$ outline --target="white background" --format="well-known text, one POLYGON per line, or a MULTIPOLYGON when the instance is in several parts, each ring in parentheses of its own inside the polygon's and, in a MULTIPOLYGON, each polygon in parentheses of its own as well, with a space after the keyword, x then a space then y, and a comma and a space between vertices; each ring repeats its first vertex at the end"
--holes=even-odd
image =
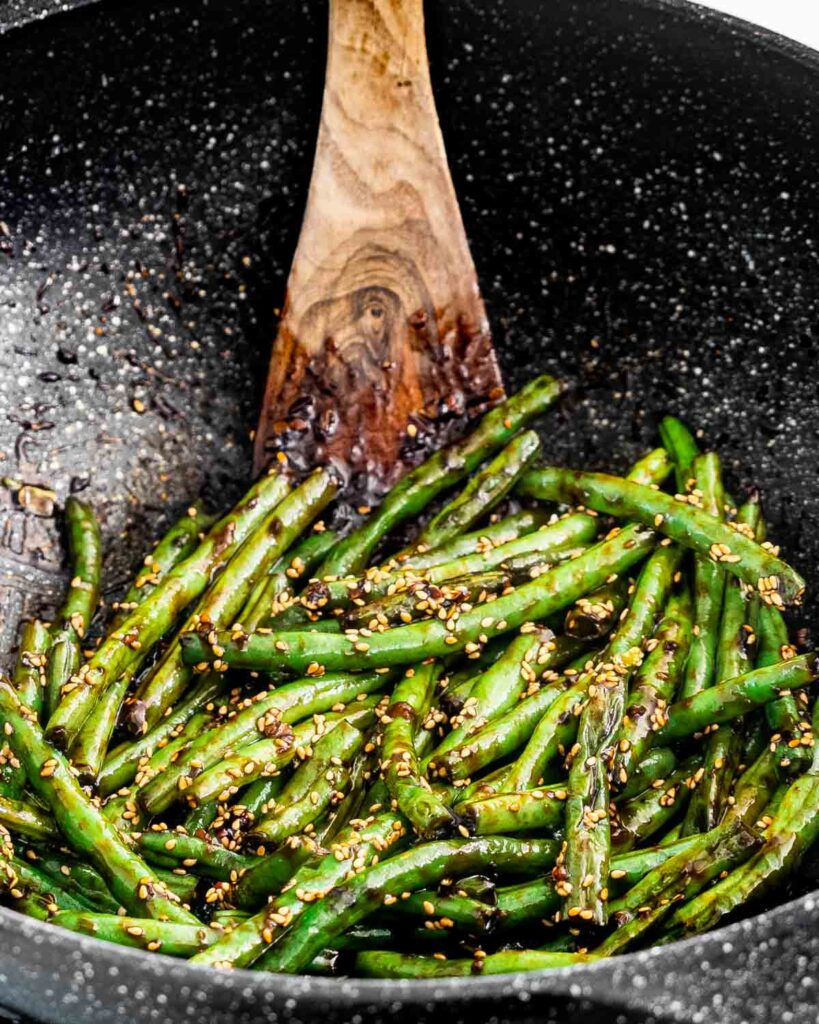
POLYGON ((744 19, 767 27, 813 47, 819 50, 819 0, 697 0, 704 6, 723 11, 744 19))

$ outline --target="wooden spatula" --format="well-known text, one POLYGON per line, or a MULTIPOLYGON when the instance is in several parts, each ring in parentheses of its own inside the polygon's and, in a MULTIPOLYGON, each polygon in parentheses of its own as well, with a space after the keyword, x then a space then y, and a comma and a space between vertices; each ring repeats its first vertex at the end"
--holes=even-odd
POLYGON ((349 474, 355 495, 377 497, 429 449, 463 430, 466 421, 503 397, 503 386, 448 166, 432 93, 424 35, 422 0, 330 0, 329 50, 320 129, 306 210, 272 356, 255 446, 256 469, 285 456, 299 468, 332 461, 349 474))

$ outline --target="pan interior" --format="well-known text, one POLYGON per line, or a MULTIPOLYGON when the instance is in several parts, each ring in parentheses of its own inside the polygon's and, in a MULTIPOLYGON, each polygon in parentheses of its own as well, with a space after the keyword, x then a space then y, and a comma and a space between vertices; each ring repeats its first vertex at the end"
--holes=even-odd
MULTIPOLYGON (((655 423, 667 410, 682 416, 722 453, 731 489, 761 488, 771 535, 808 579, 810 597, 793 623, 815 627, 819 576, 819 343, 817 337, 819 214, 819 78, 815 69, 709 20, 701 27, 679 11, 610 0, 489 4, 452 0, 428 10, 434 82, 450 159, 506 378, 513 389, 540 370, 570 378, 575 390, 543 427, 548 459, 597 468, 623 467, 657 441, 655 423)), ((241 490, 250 468, 250 437, 304 200, 320 102, 325 29, 323 4, 215 0, 174 5, 153 2, 102 4, 11 32, 0 40, 0 468, 4 478, 86 495, 101 512, 107 540, 107 583, 118 593, 153 536, 200 492, 221 508, 241 490)), ((52 599, 62 582, 60 537, 50 508, 21 508, 17 490, 0 486, 0 649, 11 650, 18 618, 52 599)))

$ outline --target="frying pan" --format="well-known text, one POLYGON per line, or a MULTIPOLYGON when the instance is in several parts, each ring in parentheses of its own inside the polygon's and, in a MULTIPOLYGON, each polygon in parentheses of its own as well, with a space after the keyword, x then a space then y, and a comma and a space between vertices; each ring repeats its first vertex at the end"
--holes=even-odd
MULTIPOLYGON (((819 301, 819 57, 794 44, 684 3, 655 0, 449 0, 428 5, 434 85, 450 159, 507 382, 514 389, 538 370, 569 377, 575 390, 544 426, 547 458, 595 467, 623 466, 654 442, 657 416, 670 410, 693 422, 723 454, 731 489, 760 486, 773 532, 815 592, 819 581, 819 343, 816 336, 819 301)), ((325 5, 294 0, 204 0, 101 3, 44 17, 51 5, 15 0, 0 11, 10 29, 0 41, 0 474, 18 482, 83 493, 99 509, 107 540, 106 578, 115 589, 133 571, 150 537, 200 492, 221 507, 240 492, 250 472, 250 436, 305 194, 320 103, 325 37, 325 5)), ((809 866, 785 903, 698 939, 569 971, 435 983, 362 981, 211 972, 72 935, 0 909, 0 1003, 37 1020, 76 1022, 431 1020, 719 1021, 815 1020, 819 958, 817 899, 809 866)), ((58 525, 49 494, 0 487, 0 648, 11 649, 17 621, 53 598, 62 582, 58 525)), ((793 625, 816 626, 816 604, 807 605, 793 625)))

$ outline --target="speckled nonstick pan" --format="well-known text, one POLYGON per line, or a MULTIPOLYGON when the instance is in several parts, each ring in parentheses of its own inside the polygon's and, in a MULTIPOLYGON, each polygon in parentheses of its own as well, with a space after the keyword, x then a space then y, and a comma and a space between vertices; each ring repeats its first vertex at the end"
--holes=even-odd
MULTIPOLYGON (((805 49, 686 4, 634 0, 435 0, 427 10, 434 82, 451 164, 506 377, 513 388, 541 369, 572 378, 576 390, 544 427, 548 456, 595 467, 623 466, 655 441, 655 421, 666 409, 682 414, 724 453, 731 487, 761 486, 774 533, 815 592, 819 581, 819 59, 805 49)), ((102 3, 39 19, 53 5, 16 0, 0 7, 0 20, 12 26, 0 46, 0 475, 89 496, 105 521, 108 581, 124 582, 143 551, 147 536, 201 491, 221 506, 240 491, 249 473, 249 439, 306 189, 321 93, 325 24, 324 3, 295 0, 199 0, 102 3)), ((105 1023, 119 1021, 510 1021, 816 1021, 819 927, 810 866, 787 903, 697 940, 568 972, 435 983, 364 982, 211 972, 72 935, 0 909, 0 1004, 46 1021, 105 1023)), ((0 488, 0 647, 11 648, 17 621, 62 584, 58 524, 45 505, 21 507, 10 490, 0 488)), ((795 625, 816 625, 815 596, 795 625)))

